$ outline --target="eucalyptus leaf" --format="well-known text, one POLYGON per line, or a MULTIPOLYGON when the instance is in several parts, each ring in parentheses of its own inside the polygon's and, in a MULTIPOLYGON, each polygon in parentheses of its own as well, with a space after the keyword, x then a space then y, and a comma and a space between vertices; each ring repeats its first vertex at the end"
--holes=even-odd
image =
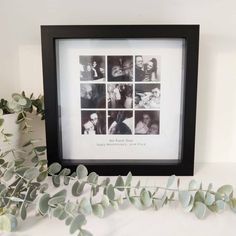
POLYGON ((24 203, 23 202, 20 208, 20 215, 22 220, 25 220, 27 216, 27 211, 24 203))
POLYGON ((86 224, 86 220, 84 215, 80 214, 76 216, 72 221, 70 227, 70 233, 72 234, 76 232, 78 230, 85 224, 86 224))
POLYGON ((118 202, 116 201, 110 201, 112 207, 116 210, 120 209, 119 208, 118 202))
POLYGON ((70 181, 70 176, 64 176, 64 185, 68 185, 70 181))
POLYGON ((109 207, 110 203, 110 201, 107 195, 103 195, 102 198, 101 203, 104 208, 105 208, 109 207))
POLYGON ((207 192, 205 196, 205 203, 208 207, 209 206, 213 204, 215 200, 215 196, 212 194, 208 192, 207 192))
POLYGON ((176 178, 176 176, 174 175, 172 175, 168 178, 166 188, 167 188, 171 187, 174 182, 176 178))
POLYGON ((189 188, 190 192, 192 190, 198 190, 200 186, 199 185, 196 180, 194 180, 194 179, 190 181, 189 184, 189 188))
POLYGON ((143 206, 146 207, 150 207, 152 204, 152 199, 150 194, 146 189, 142 189, 140 195, 140 200, 143 206))
POLYGON ((102 205, 100 204, 96 204, 92 205, 93 214, 101 218, 104 216, 104 209, 102 205))
POLYGON ((136 207, 138 209, 143 209, 143 204, 141 202, 139 197, 129 197, 129 199, 130 203, 136 207))
POLYGON ((204 203, 205 201, 205 195, 203 191, 200 190, 196 192, 194 196, 194 200, 200 202, 204 203))
POLYGON ((48 205, 53 207, 60 203, 64 203, 65 201, 65 196, 59 196, 51 198, 48 202, 48 205))
POLYGON ((93 210, 92 211, 92 207, 90 201, 88 199, 84 197, 85 198, 82 198, 81 202, 80 200, 79 208, 81 212, 82 213, 86 215, 87 215, 91 214, 93 210))
POLYGON ((229 204, 231 209, 235 214, 236 212, 236 198, 232 198, 234 199, 231 199, 229 204))
POLYGON ((62 168, 60 164, 55 162, 56 163, 53 163, 50 165, 48 170, 49 174, 53 175, 59 172, 61 169, 62 168))
POLYGON ((87 182, 84 182, 80 183, 79 181, 75 181, 73 185, 72 186, 72 195, 75 196, 80 196, 82 194, 84 187, 86 183, 87 182))
POLYGON ((67 217, 67 218, 65 222, 66 225, 70 225, 73 219, 73 218, 74 217, 71 216, 67 217))
POLYGON ((8 181, 13 177, 14 173, 14 167, 9 168, 5 173, 4 172, 3 179, 6 181, 8 181))
POLYGON ((118 176, 115 183, 115 188, 116 188, 120 191, 124 191, 124 181, 122 177, 120 176, 118 176))
POLYGON ((131 184, 132 178, 132 174, 133 173, 129 172, 126 178, 125 185, 126 186, 130 186, 131 184))
MULTIPOLYGON (((34 151, 40 152, 44 152, 46 150, 46 146, 40 146, 33 148, 36 150, 34 151)), ((58 172, 59 172, 59 171, 58 170, 58 172)), ((57 173, 57 172, 56 171, 56 173, 57 173)))
POLYGON ((56 176, 52 176, 52 180, 53 184, 55 187, 59 187, 60 185, 60 175, 54 175, 56 176))
POLYGON ((76 172, 78 179, 82 179, 86 177, 87 177, 88 173, 88 172, 87 168, 83 165, 79 165, 76 169, 76 172))
POLYGON ((61 206, 57 206, 57 207, 53 209, 53 215, 54 217, 59 218, 61 216, 64 211, 63 207, 61 206))
POLYGON ((96 184, 98 179, 98 176, 95 172, 91 172, 88 176, 87 180, 88 182, 89 183, 96 184))
POLYGON ((47 171, 43 171, 38 175, 37 180, 38 182, 42 182, 46 179, 48 175, 47 171))
POLYGON ((217 200, 216 203, 217 212, 221 212, 224 211, 226 206, 225 202, 221 200, 217 200))
POLYGON ((81 228, 79 235, 77 236, 93 236, 92 233, 89 232, 89 231, 82 229, 81 228))
POLYGON ((114 188, 112 184, 109 184, 107 188, 107 189, 106 193, 108 197, 110 200, 114 200, 115 196, 115 193, 114 188))
POLYGON ((224 185, 220 187, 217 191, 217 193, 222 194, 226 194, 224 195, 230 196, 233 192, 233 187, 230 185, 224 185))
POLYGON ((179 194, 179 200, 182 206, 185 208, 189 205, 191 198, 191 194, 187 191, 180 191, 179 194))
POLYGON ((203 219, 206 213, 207 208, 204 203, 200 202, 195 202, 194 208, 194 212, 197 218, 199 219, 203 219))
POLYGON ((66 189, 62 189, 64 190, 61 190, 52 196, 52 198, 57 197, 62 197, 60 196, 65 197, 67 196, 67 192, 66 189))
POLYGON ((38 211, 43 215, 45 215, 48 211, 49 207, 48 203, 50 199, 50 195, 48 193, 44 193, 40 198, 38 202, 38 211))
POLYGON ((15 231, 15 230, 17 227, 17 219, 14 215, 6 214, 4 215, 0 215, 0 231, 4 231, 9 232, 15 231))
POLYGON ((18 104, 22 106, 25 106, 27 104, 27 100, 25 98, 21 98, 18 100, 18 104))
POLYGON ((38 168, 34 167, 33 167, 29 169, 24 172, 24 178, 30 181, 31 180, 32 180, 38 177, 39 173, 39 172, 38 168))

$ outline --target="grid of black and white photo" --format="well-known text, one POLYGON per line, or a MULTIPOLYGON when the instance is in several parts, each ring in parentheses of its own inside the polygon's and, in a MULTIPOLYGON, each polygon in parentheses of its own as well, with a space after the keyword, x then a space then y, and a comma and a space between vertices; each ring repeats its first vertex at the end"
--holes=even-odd
POLYGON ((160 132, 160 97, 161 99, 160 56, 134 55, 89 55, 87 56, 79 56, 80 78, 81 130, 82 134, 123 135, 158 135, 160 132))

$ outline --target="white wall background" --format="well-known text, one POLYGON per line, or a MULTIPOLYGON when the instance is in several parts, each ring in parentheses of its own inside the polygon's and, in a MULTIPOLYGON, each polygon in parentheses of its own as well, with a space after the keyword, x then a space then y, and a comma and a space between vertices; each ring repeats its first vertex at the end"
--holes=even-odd
POLYGON ((196 162, 236 162, 236 36, 236 0, 147 0, 116 0, 42 0, 0 0, 0 97, 9 98, 11 93, 24 90, 28 93, 43 94, 42 81, 41 52, 40 41, 40 25, 47 24, 151 24, 201 24, 200 50, 197 122, 196 145, 196 162))

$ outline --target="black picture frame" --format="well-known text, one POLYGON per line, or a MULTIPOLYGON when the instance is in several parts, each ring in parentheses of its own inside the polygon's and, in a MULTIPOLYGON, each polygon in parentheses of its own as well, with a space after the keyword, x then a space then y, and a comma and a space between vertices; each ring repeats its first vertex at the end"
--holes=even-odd
POLYGON ((46 131, 47 153, 49 164, 56 162, 60 162, 64 167, 74 169, 79 164, 85 164, 89 171, 94 171, 101 175, 126 175, 130 170, 133 175, 148 176, 173 175, 188 176, 194 174, 194 156, 196 111, 197 89, 198 60, 199 40, 199 25, 90 25, 52 26, 42 25, 41 30, 42 54, 44 87, 46 122, 46 131), (132 39, 139 38, 172 38, 170 39, 180 38, 185 39, 186 43, 185 56, 185 72, 183 115, 183 124, 181 150, 180 158, 177 160, 148 160, 148 156, 141 160, 126 160, 122 161, 104 160, 83 160, 73 161, 64 159, 62 155, 61 142, 61 130, 59 118, 60 112, 60 108, 58 105, 58 93, 55 39, 113 39, 115 38, 120 39, 128 38, 132 39))

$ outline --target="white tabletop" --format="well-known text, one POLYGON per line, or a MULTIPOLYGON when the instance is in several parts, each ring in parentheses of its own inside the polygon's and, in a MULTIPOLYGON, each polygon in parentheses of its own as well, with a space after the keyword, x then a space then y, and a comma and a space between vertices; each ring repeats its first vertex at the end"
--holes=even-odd
MULTIPOLYGON (((236 215, 228 209, 224 213, 218 214, 209 213, 205 220, 198 220, 193 213, 187 213, 181 208, 180 204, 173 203, 172 205, 168 205, 158 211, 151 209, 145 211, 141 211, 127 204, 120 207, 120 210, 116 211, 112 209, 107 209, 103 219, 98 218, 93 215, 87 217, 88 223, 84 228, 92 232, 94 236, 153 236, 159 235, 164 236, 183 235, 200 236, 198 235, 231 236, 235 235, 236 223, 236 215)), ((0 236, 37 236, 48 235, 63 236, 70 235, 68 227, 63 222, 53 218, 51 219, 36 216, 32 213, 30 213, 31 216, 24 222, 19 222, 18 232, 12 233, 0 233, 0 236)), ((203 186, 207 186, 210 182, 214 184, 216 190, 220 185, 227 184, 231 184, 236 186, 236 163, 229 164, 220 163, 216 164, 200 164, 196 165, 194 179, 203 182, 203 186)), ((135 177, 135 179, 141 179, 142 185, 151 185, 155 184, 161 186, 165 185, 167 177, 135 177)), ((181 185, 184 188, 193 177, 181 177, 181 185)))

